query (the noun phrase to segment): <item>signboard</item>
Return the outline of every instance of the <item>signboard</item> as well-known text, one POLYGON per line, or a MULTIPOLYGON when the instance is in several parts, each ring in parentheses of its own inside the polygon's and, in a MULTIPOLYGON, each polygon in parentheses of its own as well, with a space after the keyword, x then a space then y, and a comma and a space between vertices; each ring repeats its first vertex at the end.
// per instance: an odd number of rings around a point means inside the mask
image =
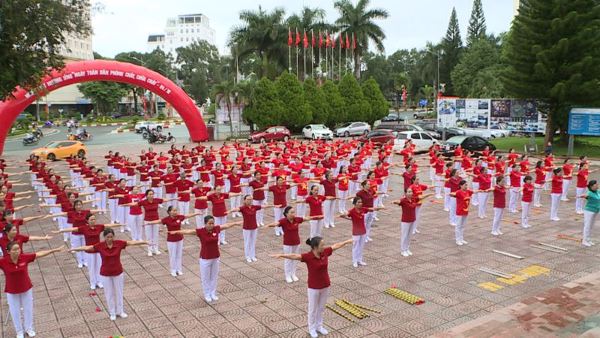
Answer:
POLYGON ((596 136, 600 136, 600 109, 584 108, 574 108, 569 112, 568 131, 568 135, 579 135, 596 136))

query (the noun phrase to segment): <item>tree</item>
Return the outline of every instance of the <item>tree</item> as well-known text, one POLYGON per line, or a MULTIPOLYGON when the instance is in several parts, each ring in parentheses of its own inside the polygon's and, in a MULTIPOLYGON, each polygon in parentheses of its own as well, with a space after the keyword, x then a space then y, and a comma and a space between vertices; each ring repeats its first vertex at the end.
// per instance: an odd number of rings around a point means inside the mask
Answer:
POLYGON ((242 60, 249 58, 257 58, 260 66, 255 70, 259 77, 267 76, 273 78, 284 68, 287 63, 287 49, 284 42, 287 38, 288 31, 282 24, 285 13, 283 9, 277 8, 268 14, 260 5, 257 11, 251 11, 245 10, 240 13, 239 18, 243 23, 241 26, 234 28, 230 36, 229 46, 235 48, 237 52, 237 56, 242 60))
POLYGON ((79 90, 85 97, 90 99, 94 103, 96 110, 96 115, 99 116, 102 114, 109 113, 116 110, 118 103, 122 97, 126 96, 128 91, 123 84, 113 82, 95 81, 93 82, 88 82, 77 85, 79 90))
POLYGON ((467 46, 471 47, 473 43, 482 38, 486 38, 486 22, 485 17, 482 6, 481 0, 474 0, 473 7, 471 15, 467 32, 467 46))
POLYGON ((368 107, 370 107, 370 116, 365 120, 369 123, 372 123, 377 120, 379 120, 388 115, 389 111, 388 103, 381 91, 376 81, 372 78, 371 78, 362 84, 361 89, 368 107))
POLYGON ((305 99, 308 104, 309 108, 312 118, 312 123, 319 124, 327 124, 330 113, 329 112, 329 107, 327 103, 326 98, 321 88, 317 86, 316 82, 311 78, 304 80, 303 87, 305 99))
POLYGON ((28 89, 36 87, 44 75, 48 75, 52 68, 59 69, 65 67, 61 49, 66 45, 67 37, 72 34, 87 35, 91 33, 91 28, 88 21, 90 4, 88 0, 57 1, 53 0, 15 0, 11 1, 0 1, 0 99, 8 97, 18 85, 28 89))
POLYGON ((441 44, 442 54, 440 69, 440 84, 445 83, 445 94, 450 95, 454 94, 453 86, 451 76, 452 71, 459 61, 462 48, 462 43, 456 10, 453 8, 447 32, 441 44))
POLYGON ((284 120, 283 116, 284 112, 283 106, 279 99, 277 89, 275 86, 274 82, 265 77, 257 82, 256 87, 252 95, 251 105, 245 109, 245 113, 246 119, 253 122, 261 129, 265 128, 269 126, 281 124, 284 120))
POLYGON ((373 43, 379 52, 384 52, 383 40, 385 39, 385 34, 381 28, 374 21, 378 19, 386 19, 389 15, 386 10, 377 8, 371 9, 367 8, 371 0, 358 0, 356 7, 348 0, 339 0, 334 3, 334 7, 338 10, 340 16, 335 23, 341 31, 349 36, 353 34, 356 40, 356 49, 353 49, 354 69, 355 77, 360 80, 361 74, 361 56, 368 51, 369 42, 373 43))
POLYGON ((296 76, 285 71, 277 80, 275 85, 277 89, 278 97, 283 107, 285 107, 283 118, 287 126, 294 130, 299 130, 312 120, 310 109, 305 99, 303 89, 296 76))
POLYGON ((220 106, 224 105, 228 114, 229 123, 230 127, 230 134, 233 135, 233 127, 232 114, 232 104, 235 97, 237 93, 237 89, 233 82, 229 81, 224 81, 214 86, 215 100, 215 104, 220 106))
POLYGON ((374 54, 376 53, 366 52, 363 58, 366 68, 362 74, 362 78, 366 80, 367 79, 374 78, 381 88, 383 92, 388 95, 394 92, 394 83, 392 65, 385 55, 381 53, 374 54))
POLYGON ((220 72, 221 62, 217 48, 202 39, 201 41, 196 41, 189 45, 182 47, 176 49, 177 55, 176 63, 181 66, 177 71, 177 78, 183 82, 183 87, 188 94, 198 102, 201 102, 209 96, 210 91, 210 87, 218 83, 223 84, 220 72))
POLYGON ((343 99, 337 86, 330 80, 326 80, 322 87, 323 93, 325 97, 326 102, 328 106, 328 120, 327 125, 331 127, 335 126, 337 123, 345 121, 343 118, 345 110, 344 99, 343 99))
MULTIPOLYGON (((332 26, 325 22, 325 17, 326 13, 324 9, 318 8, 303 7, 303 8, 300 14, 292 14, 286 21, 286 26, 293 29, 298 29, 299 34, 306 32, 310 45, 313 34, 317 40, 318 33, 321 31, 332 30, 332 26)), ((310 74, 314 68, 315 65, 320 65, 319 54, 310 55, 310 49, 306 50, 307 64, 303 74, 310 74), (313 60, 315 64, 310 64, 313 60)), ((304 58, 305 54, 299 48, 299 65, 304 65, 304 58)), ((292 68, 292 66, 288 64, 288 68, 292 68)))
POLYGON ((504 97, 504 92, 502 84, 500 80, 501 74, 505 66, 502 62, 501 57, 501 47, 495 44, 492 39, 477 39, 462 55, 459 63, 454 69, 451 74, 455 94, 462 97, 504 97))
MULTIPOLYGON (((142 59, 144 58, 144 54, 136 51, 132 51, 130 52, 125 52, 115 55, 115 60, 117 61, 126 62, 142 66, 142 59)), ((131 90, 134 102, 134 111, 138 114, 138 96, 145 91, 144 89, 136 86, 126 85, 129 90, 131 90)), ((95 60, 102 57, 98 55, 95 55, 95 60)))
POLYGON ((350 74, 346 74, 342 79, 338 85, 340 94, 343 99, 344 105, 344 112, 340 117, 339 122, 359 121, 363 121, 371 123, 375 121, 370 121, 371 115, 371 110, 355 77, 350 74))
POLYGON ((596 106, 600 104, 600 43, 597 35, 600 30, 600 4, 595 0, 521 0, 519 15, 515 17, 511 30, 508 36, 504 56, 508 66, 502 79, 507 92, 517 98, 539 98, 548 109, 546 132, 546 141, 550 141, 556 130, 560 130, 566 140, 568 113, 573 106, 596 106))

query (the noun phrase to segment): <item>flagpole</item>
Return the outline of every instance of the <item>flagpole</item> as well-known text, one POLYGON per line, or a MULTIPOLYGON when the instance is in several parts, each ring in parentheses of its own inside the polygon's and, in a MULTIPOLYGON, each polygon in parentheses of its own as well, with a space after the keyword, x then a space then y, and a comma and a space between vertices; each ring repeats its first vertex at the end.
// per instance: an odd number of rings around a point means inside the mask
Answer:
POLYGON ((314 76, 314 49, 315 41, 314 36, 314 32, 311 28, 311 66, 311 70, 310 74, 312 79, 314 76))
POLYGON ((334 53, 335 51, 335 36, 332 42, 332 47, 331 70, 331 79, 334 80, 334 76, 335 76, 334 72, 335 68, 335 63, 334 65, 335 57, 334 53))
POLYGON ((303 82, 306 78, 306 41, 307 37, 306 35, 306 31, 304 28, 303 41, 303 76, 302 80, 303 82))
POLYGON ((338 70, 339 68, 338 74, 340 81, 341 79, 341 51, 343 43, 342 40, 342 35, 340 32, 339 42, 340 40, 339 51, 339 55, 338 60, 339 58, 338 65, 338 70))
POLYGON ((298 30, 296 27, 296 60, 297 74, 297 78, 299 78, 299 51, 298 47, 299 43, 298 30))
POLYGON ((291 55, 291 45, 292 41, 291 32, 291 27, 288 27, 288 72, 290 73, 292 72, 291 55))
MULTIPOLYGON (((329 45, 328 47, 326 42, 326 49, 325 66, 325 78, 327 79, 329 75, 328 72, 328 51, 329 45)), ((327 40, 328 34, 327 29, 325 33, 327 40)))
POLYGON ((346 39, 345 48, 346 46, 345 55, 345 74, 349 73, 348 72, 348 63, 347 65, 348 59, 348 49, 350 48, 350 44, 349 42, 347 32, 346 34, 346 39))

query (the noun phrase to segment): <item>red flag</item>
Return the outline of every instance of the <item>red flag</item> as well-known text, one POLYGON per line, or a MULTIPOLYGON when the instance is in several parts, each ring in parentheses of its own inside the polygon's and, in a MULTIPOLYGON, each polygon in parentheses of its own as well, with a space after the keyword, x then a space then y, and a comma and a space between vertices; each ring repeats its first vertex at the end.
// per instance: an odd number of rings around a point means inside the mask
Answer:
POLYGON ((350 44, 347 32, 346 34, 345 39, 345 47, 346 49, 350 48, 350 44))
POLYGON ((314 48, 316 44, 315 35, 314 37, 314 33, 311 29, 311 33, 312 47, 314 48))
POLYGON ((333 37, 331 40, 331 48, 334 49, 336 48, 336 42, 337 44, 336 39, 334 34, 333 37))
POLYGON ((295 45, 298 46, 299 46, 300 42, 301 42, 301 38, 299 32, 298 34, 298 30, 296 27, 296 40, 295 45))
POLYGON ((356 38, 354 34, 355 33, 352 33, 352 37, 353 41, 352 45, 352 49, 356 49, 356 38))
POLYGON ((308 38, 305 30, 303 40, 303 46, 304 48, 308 48, 309 42, 308 43, 308 38))
POLYGON ((331 41, 329 33, 326 33, 326 47, 329 48, 331 44, 331 41))
POLYGON ((319 32, 319 48, 322 48, 323 46, 323 37, 320 31, 319 32))
POLYGON ((293 41, 291 29, 290 27, 288 30, 288 46, 291 46, 293 43, 293 41))
POLYGON ((343 37, 341 33, 340 33, 338 37, 339 41, 340 49, 343 49, 344 47, 343 37))

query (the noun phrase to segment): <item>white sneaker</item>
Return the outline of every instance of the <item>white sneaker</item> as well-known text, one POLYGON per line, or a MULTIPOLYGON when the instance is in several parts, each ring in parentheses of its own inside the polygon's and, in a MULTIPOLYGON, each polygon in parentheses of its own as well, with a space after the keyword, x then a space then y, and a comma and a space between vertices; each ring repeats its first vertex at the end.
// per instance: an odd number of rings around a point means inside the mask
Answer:
POLYGON ((499 236, 499 233, 493 231, 490 233, 494 236, 499 236))
POLYGON ((588 241, 592 246, 596 245, 594 242, 590 241, 588 241))
POLYGON ((583 242, 582 240, 582 246, 588 247, 593 246, 591 245, 593 244, 588 241, 584 240, 583 242))
POLYGON ((295 282, 299 281, 299 278, 295 275, 293 275, 292 278, 293 281, 295 282))
POLYGON ((27 335, 30 337, 34 337, 36 336, 36 332, 32 329, 30 329, 26 331, 27 335))
POLYGON ((148 257, 151 257, 153 255, 152 252, 153 251, 148 251, 147 254, 148 257))
POLYGON ((171 273, 170 273, 172 277, 177 277, 177 275, 176 271, 171 271, 171 273))
POLYGON ((116 315, 110 315, 110 319, 111 321, 115 321, 116 319, 116 315))
POLYGON ((458 246, 462 246, 463 244, 464 243, 460 241, 456 241, 456 243, 458 246))
POLYGON ((124 312, 123 312, 117 316, 119 316, 119 317, 124 319, 128 317, 128 315, 124 312))
POLYGON ((78 266, 79 269, 83 268, 83 264, 81 263, 79 263, 78 266))
POLYGON ((90 288, 91 290, 95 290, 96 289, 96 285, 91 285, 90 288))
POLYGON ((212 300, 215 301, 219 300, 219 299, 216 294, 212 294, 214 295, 211 295, 212 300))
POLYGON ((467 241, 463 240, 462 239, 462 243, 463 245, 467 245, 469 243, 467 241))
POLYGON ((420 231, 417 229, 416 228, 413 232, 413 236, 415 234, 420 234, 420 231))
POLYGON ((354 268, 358 268, 358 263, 356 262, 354 262, 353 265, 354 268))
POLYGON ((181 271, 177 271, 177 273, 176 271, 177 275, 181 276, 182 274, 183 276, 183 272, 181 271))
POLYGON ((330 225, 331 228, 334 228, 335 226, 334 222, 333 224, 332 222, 330 225))
POLYGON ((246 257, 246 261, 247 263, 251 263, 252 261, 253 260, 249 257, 246 257))
POLYGON ((222 245, 227 245, 228 243, 228 242, 224 240, 219 243, 222 245))
POLYGON ((378 217, 374 217, 375 222, 376 221, 379 221, 379 218, 378 217))
POLYGON ((257 262, 257 258, 255 257, 253 257, 251 258, 252 262, 257 262))
POLYGON ((311 338, 318 338, 318 335, 316 331, 312 330, 313 331, 309 331, 309 334, 311 338))
POLYGON ((19 338, 24 338, 24 334, 22 333, 17 333, 16 337, 19 338))
POLYGON ((446 208, 442 209, 446 212, 449 212, 449 209, 446 208))
POLYGON ((103 289, 103 284, 101 283, 97 283, 97 287, 101 289, 103 289))
POLYGON ((329 333, 328 330, 327 331, 325 327, 321 327, 316 330, 323 335, 327 335, 329 333))
POLYGON ((161 251, 157 249, 157 251, 156 249, 153 253, 156 255, 160 255, 161 253, 161 251))
POLYGON ((86 261, 85 263, 84 261, 83 266, 88 267, 88 265, 86 261))
POLYGON ((368 264, 364 262, 359 262, 357 263, 361 266, 365 266, 368 264))
POLYGON ((328 224, 323 226, 325 227, 323 228, 328 228, 331 226, 328 224))
POLYGON ((206 295, 205 300, 207 303, 211 303, 212 301, 211 297, 207 296, 206 295))
POLYGON ((288 276, 287 275, 285 279, 287 283, 292 283, 293 281, 292 277, 288 276))
POLYGON ((407 250, 408 255, 411 256, 413 255, 411 251, 409 250, 407 250))
MULTIPOLYGON (((407 257, 409 256, 407 252, 406 251, 402 251, 401 254, 402 256, 407 257)), ((458 245, 458 242, 457 243, 458 245)))

